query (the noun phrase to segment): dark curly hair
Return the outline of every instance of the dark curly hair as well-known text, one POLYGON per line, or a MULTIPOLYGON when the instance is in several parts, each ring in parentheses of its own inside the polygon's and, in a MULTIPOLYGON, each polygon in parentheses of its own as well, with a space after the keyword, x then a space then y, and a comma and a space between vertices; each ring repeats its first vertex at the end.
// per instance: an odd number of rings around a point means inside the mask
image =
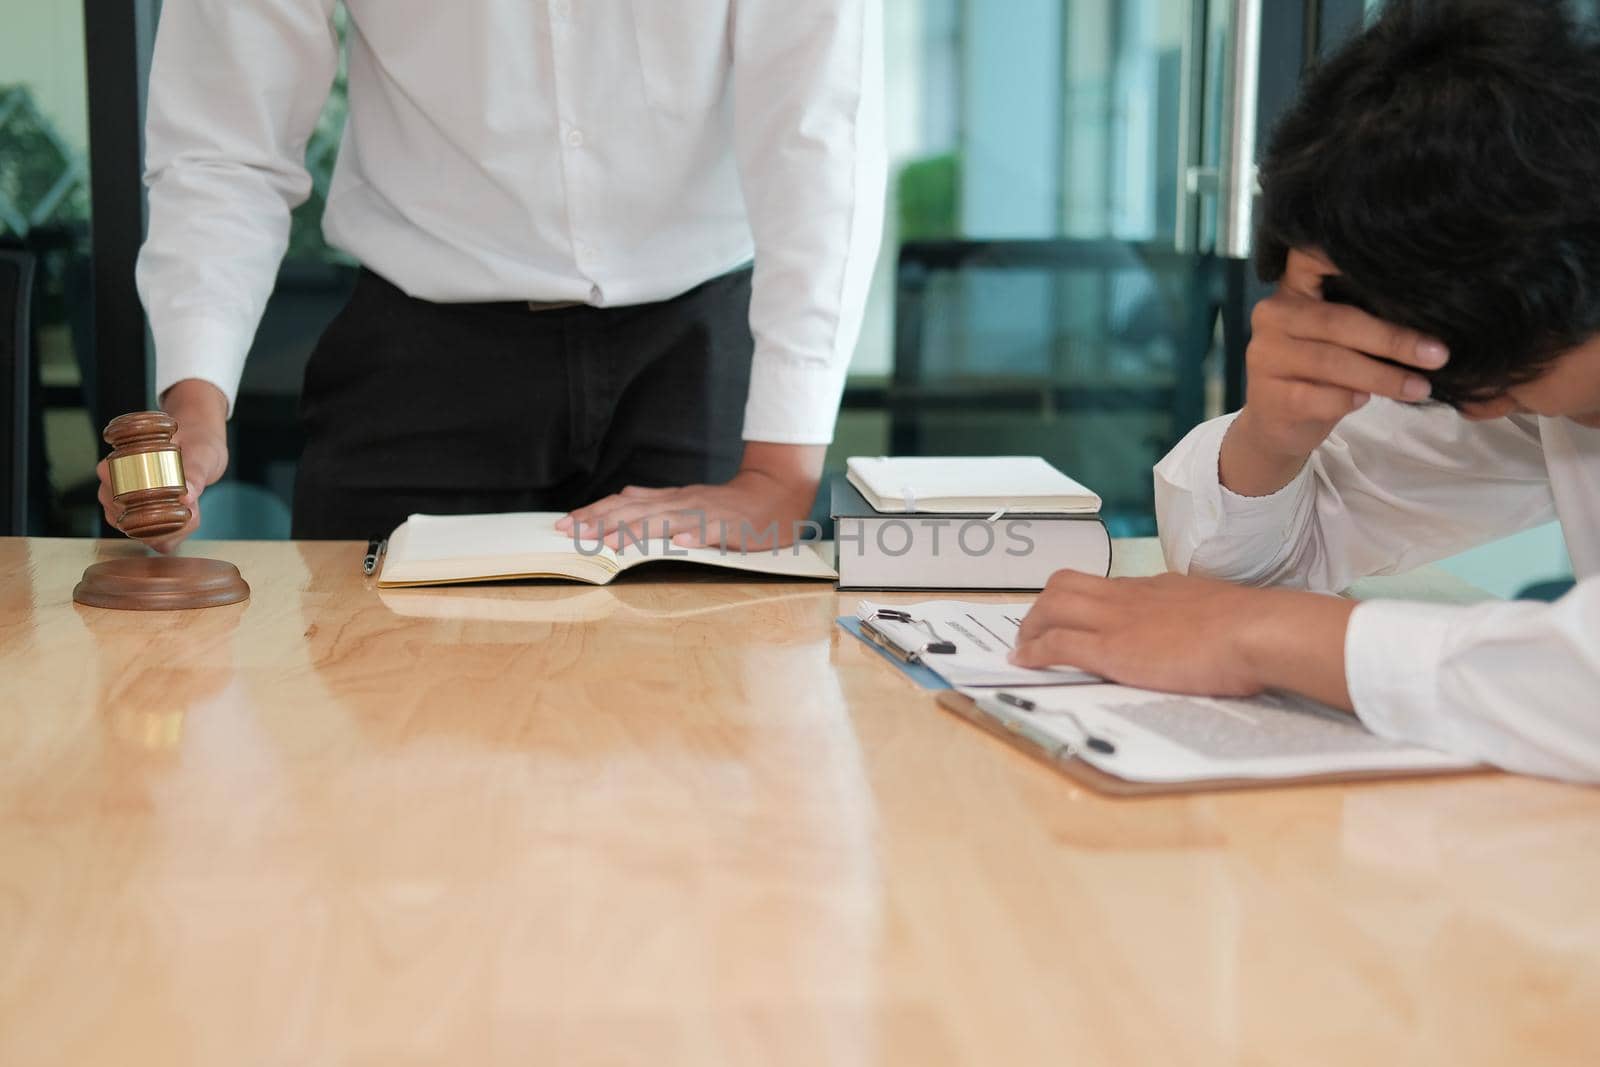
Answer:
POLYGON ((1310 74, 1297 102, 1277 126, 1261 170, 1262 198, 1255 263, 1264 282, 1281 279, 1291 247, 1319 247, 1342 273, 1326 281, 1323 295, 1442 340, 1452 352, 1448 366, 1431 374, 1435 400, 1454 405, 1491 398, 1538 376, 1555 356, 1600 334, 1600 42, 1594 25, 1561 0, 1390 0, 1377 21, 1310 74))

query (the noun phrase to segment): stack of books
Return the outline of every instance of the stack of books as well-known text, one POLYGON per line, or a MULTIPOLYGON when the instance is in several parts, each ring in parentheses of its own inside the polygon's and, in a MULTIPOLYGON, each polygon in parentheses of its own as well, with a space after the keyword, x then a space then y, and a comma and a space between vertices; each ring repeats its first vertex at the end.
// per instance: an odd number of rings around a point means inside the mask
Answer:
POLYGON ((836 561, 840 588, 871 589, 1038 591, 1057 570, 1070 569, 1101 576, 1110 573, 1112 540, 1100 516, 1101 498, 1039 457, 859 457, 848 460, 846 475, 833 483, 831 513, 835 521, 836 561))

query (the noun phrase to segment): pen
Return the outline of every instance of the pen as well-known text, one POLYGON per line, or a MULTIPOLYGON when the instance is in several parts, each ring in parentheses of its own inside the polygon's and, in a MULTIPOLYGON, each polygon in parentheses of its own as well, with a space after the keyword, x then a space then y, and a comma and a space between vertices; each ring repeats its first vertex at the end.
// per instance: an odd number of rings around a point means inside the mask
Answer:
POLYGON ((1001 702, 1025 711, 1035 711, 1037 706, 1035 702, 1003 691, 996 694, 996 698, 1001 702))
MULTIPOLYGON (((1114 755, 1117 748, 1111 741, 1091 734, 1076 715, 1066 711, 1059 712, 1069 718, 1083 736, 1085 746, 1091 750, 1104 755, 1114 755)), ((1037 702, 1005 691, 999 691, 994 695, 997 701, 1025 712, 1037 711, 1037 702)))
POLYGON ((363 563, 363 573, 369 576, 373 574, 377 566, 380 557, 386 551, 387 539, 373 539, 369 540, 363 563))
MULTIPOLYGON (((929 631, 930 640, 913 653, 908 653, 907 662, 917 662, 924 654, 954 655, 958 650, 954 643, 942 638, 929 622, 916 620, 908 613, 900 610, 888 608, 877 608, 872 618, 886 620, 914 626, 921 625, 929 631)), ((870 620, 862 619, 862 626, 873 630, 881 639, 890 640, 887 634, 880 631, 870 625, 870 620)))

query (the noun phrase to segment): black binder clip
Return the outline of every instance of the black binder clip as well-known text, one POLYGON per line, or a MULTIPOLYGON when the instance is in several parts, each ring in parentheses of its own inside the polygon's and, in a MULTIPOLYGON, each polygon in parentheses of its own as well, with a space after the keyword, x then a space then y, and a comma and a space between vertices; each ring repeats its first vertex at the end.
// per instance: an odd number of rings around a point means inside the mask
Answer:
POLYGON ((905 658, 912 662, 918 661, 920 657, 928 654, 941 655, 955 654, 957 650, 955 643, 943 638, 928 621, 916 619, 907 612, 898 609, 886 608, 877 608, 872 619, 895 622, 925 628, 932 639, 916 649, 902 649, 905 658))

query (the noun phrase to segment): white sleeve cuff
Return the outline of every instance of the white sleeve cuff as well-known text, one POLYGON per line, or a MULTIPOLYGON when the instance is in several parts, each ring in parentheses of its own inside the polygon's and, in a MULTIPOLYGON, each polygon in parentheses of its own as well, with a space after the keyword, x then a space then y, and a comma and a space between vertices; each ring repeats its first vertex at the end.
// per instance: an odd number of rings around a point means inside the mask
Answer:
POLYGON ((1155 469, 1155 490, 1161 538, 1169 567, 1180 573, 1197 573, 1248 583, 1259 582, 1277 571, 1295 548, 1311 497, 1312 475, 1309 461, 1289 483, 1269 496, 1252 498, 1239 495, 1220 484, 1220 448, 1237 414, 1211 420, 1192 431, 1155 469))
POLYGON ((253 332, 220 318, 179 318, 151 325, 156 349, 155 393, 158 398, 175 383, 188 379, 201 379, 214 385, 226 396, 227 415, 231 418, 253 332))
POLYGON ((753 360, 745 417, 743 437, 748 441, 806 445, 825 445, 831 443, 844 383, 845 366, 834 368, 819 361, 794 361, 758 350, 753 360))
POLYGON ((1385 600, 1360 603, 1351 615, 1345 638, 1346 681, 1355 711, 1366 727, 1379 736, 1447 751, 1463 750, 1452 724, 1439 708, 1440 671, 1447 634, 1466 609, 1461 606, 1385 600))

